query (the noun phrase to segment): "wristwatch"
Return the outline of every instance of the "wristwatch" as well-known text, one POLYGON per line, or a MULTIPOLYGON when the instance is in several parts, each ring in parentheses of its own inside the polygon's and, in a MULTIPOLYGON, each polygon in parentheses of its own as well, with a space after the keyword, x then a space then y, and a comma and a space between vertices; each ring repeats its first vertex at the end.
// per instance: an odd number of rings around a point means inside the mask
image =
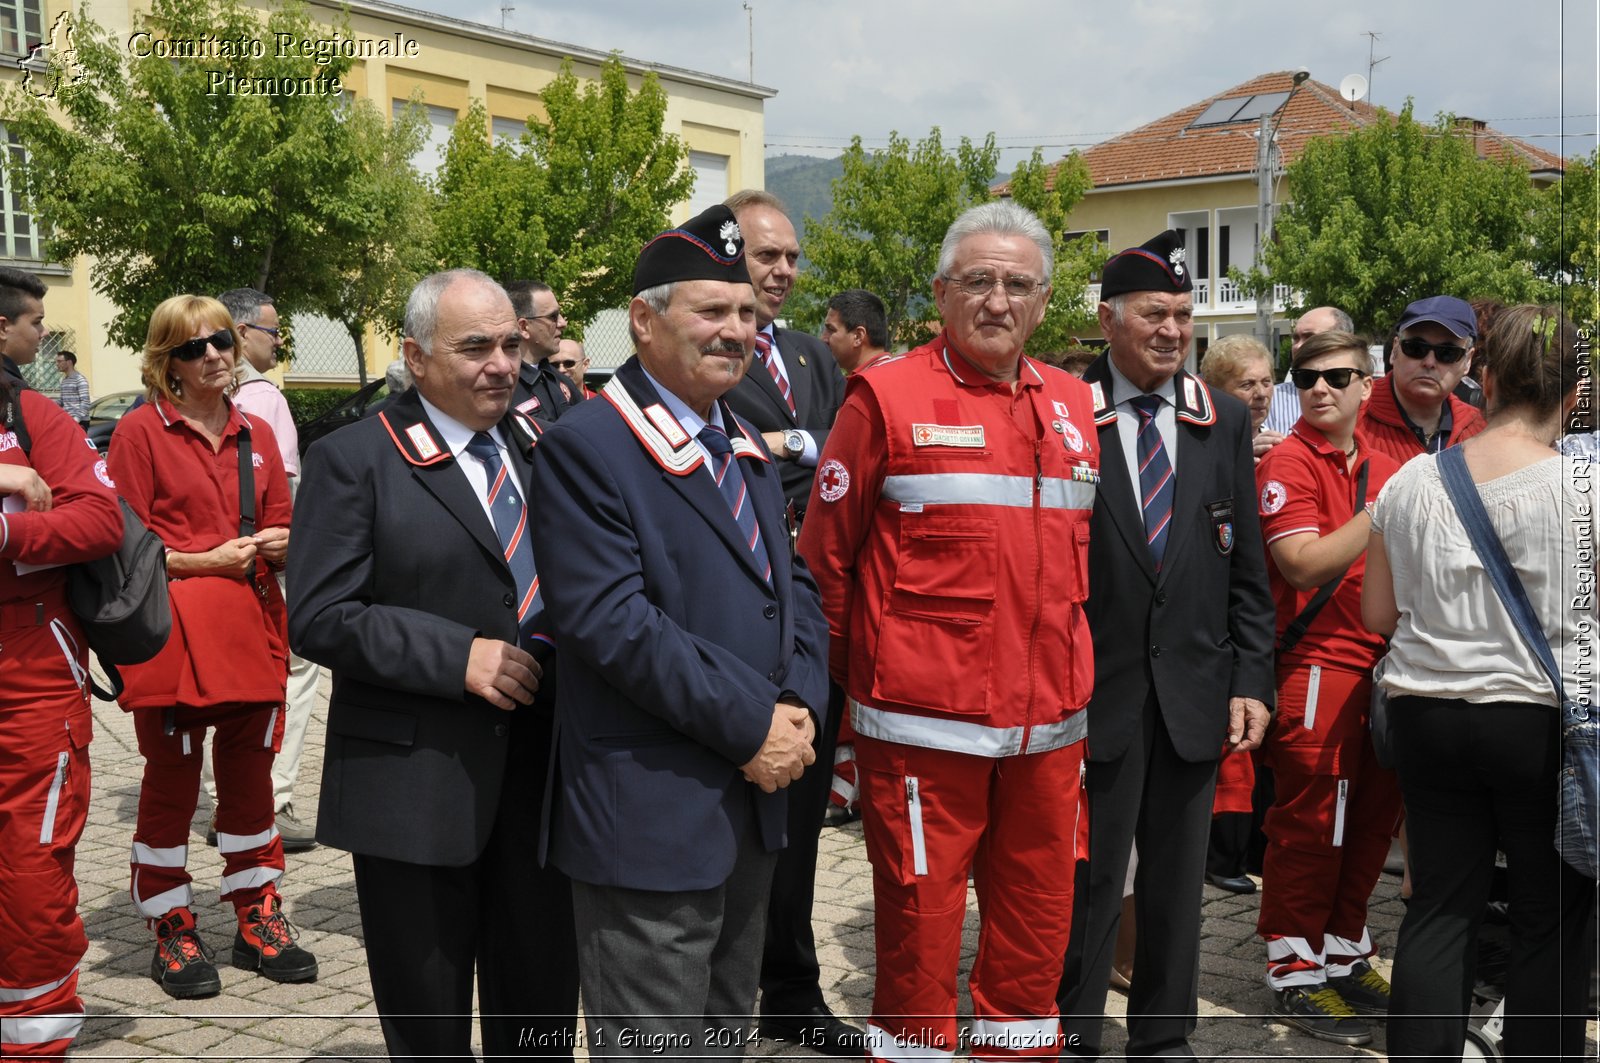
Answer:
POLYGON ((790 460, 798 460, 804 452, 806 439, 804 433, 798 430, 791 429, 784 432, 784 456, 790 460))

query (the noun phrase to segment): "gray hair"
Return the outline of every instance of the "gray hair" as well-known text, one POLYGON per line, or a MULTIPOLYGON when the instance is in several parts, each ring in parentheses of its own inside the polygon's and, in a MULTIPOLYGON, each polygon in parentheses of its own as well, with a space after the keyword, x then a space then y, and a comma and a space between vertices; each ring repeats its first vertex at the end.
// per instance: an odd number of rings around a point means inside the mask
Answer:
POLYGON ((385 381, 389 391, 392 395, 401 393, 411 387, 413 382, 410 372, 403 358, 396 358, 390 362, 385 371, 385 381))
POLYGON ((1119 293, 1104 299, 1103 302, 1111 309, 1114 319, 1119 325, 1123 323, 1126 303, 1129 293, 1119 293))
POLYGON ((1337 331, 1351 333, 1355 332, 1354 324, 1352 318, 1341 309, 1331 306, 1320 306, 1309 309, 1299 316, 1303 317, 1319 309, 1326 309, 1331 313, 1334 323, 1331 331, 1337 331))
POLYGON ((737 216, 743 211, 755 207, 764 207, 772 209, 787 216, 787 211, 784 204, 775 194, 763 189, 744 189, 734 193, 725 200, 724 205, 737 216))
MULTIPOLYGON (((641 300, 657 315, 665 314, 673 296, 678 282, 672 281, 647 288, 637 293, 635 297, 641 300)), ((630 336, 636 348, 639 338, 630 321, 630 336)))
POLYGON ((444 291, 458 280, 471 280, 504 292, 500 285, 485 273, 474 269, 458 268, 430 274, 417 283, 408 298, 403 321, 403 334, 414 341, 425 354, 430 354, 436 330, 438 303, 444 291))
POLYGON ((241 287, 221 293, 217 298, 224 306, 236 324, 254 324, 259 321, 262 307, 275 305, 272 297, 261 291, 250 287, 241 287))
POLYGON ((950 226, 941 245, 938 267, 940 275, 949 275, 959 243, 968 237, 987 234, 1023 236, 1032 241, 1040 250, 1043 264, 1043 281, 1048 286, 1053 276, 1053 243, 1050 235, 1035 213, 1011 200, 998 200, 969 207, 950 226))

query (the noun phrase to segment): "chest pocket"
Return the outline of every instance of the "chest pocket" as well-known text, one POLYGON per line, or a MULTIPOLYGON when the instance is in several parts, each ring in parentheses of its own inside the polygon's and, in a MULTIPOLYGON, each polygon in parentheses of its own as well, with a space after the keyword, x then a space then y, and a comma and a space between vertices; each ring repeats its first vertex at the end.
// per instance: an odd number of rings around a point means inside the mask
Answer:
POLYGON ((959 714, 976 714, 986 711, 988 672, 994 638, 992 614, 996 593, 997 567, 995 561, 997 521, 983 516, 926 514, 903 514, 898 563, 879 631, 879 658, 892 664, 874 675, 873 694, 881 700, 959 714))

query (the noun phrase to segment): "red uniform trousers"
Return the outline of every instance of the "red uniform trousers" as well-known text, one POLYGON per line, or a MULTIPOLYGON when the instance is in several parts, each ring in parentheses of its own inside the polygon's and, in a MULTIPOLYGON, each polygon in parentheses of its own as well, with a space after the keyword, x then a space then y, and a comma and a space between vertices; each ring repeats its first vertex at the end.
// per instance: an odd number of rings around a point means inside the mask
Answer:
POLYGON ((1280 671, 1276 722, 1262 754, 1274 774, 1277 798, 1265 818, 1266 847, 1258 931, 1268 942, 1268 982, 1275 988, 1323 984, 1327 977, 1347 975, 1352 964, 1375 953, 1367 928, 1367 905, 1381 873, 1399 815, 1400 795, 1396 775, 1376 763, 1367 723, 1372 674, 1303 663, 1280 671))
POLYGON ((888 1060, 949 1060, 957 1049, 956 988, 969 868, 973 873, 981 917, 978 949, 970 980, 973 1009, 970 1055, 974 1060, 1056 1059, 1061 1047, 1056 992, 1071 925, 1072 888, 1081 803, 1082 743, 1042 753, 989 758, 883 741, 857 735, 856 746, 867 851, 874 875, 877 972, 872 1018, 867 1031, 868 1058, 888 1060))
POLYGON ((218 792, 216 818, 219 852, 225 857, 220 898, 241 909, 260 900, 279 881, 285 865, 281 841, 275 826, 271 766, 284 729, 282 706, 270 704, 175 710, 172 733, 166 733, 164 717, 174 710, 139 709, 132 711, 139 748, 145 760, 132 853, 132 894, 138 913, 149 921, 192 903, 191 877, 186 869, 189 829, 198 800, 205 731, 213 726, 213 763, 218 792))
POLYGON ((84 829, 90 794, 89 744, 93 726, 84 684, 85 645, 80 627, 57 596, 40 612, 33 604, 8 606, 0 611, 0 1059, 62 1056, 81 1027, 84 1008, 77 994, 79 963, 87 947, 74 872, 75 847, 84 829))

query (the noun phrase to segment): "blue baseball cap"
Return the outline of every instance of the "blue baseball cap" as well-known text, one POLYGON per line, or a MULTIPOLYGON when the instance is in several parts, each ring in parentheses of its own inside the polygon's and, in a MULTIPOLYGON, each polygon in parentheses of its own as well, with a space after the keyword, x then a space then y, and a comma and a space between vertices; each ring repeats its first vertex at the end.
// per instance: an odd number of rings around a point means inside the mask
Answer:
POLYGON ((1476 314, 1466 301, 1452 296, 1436 296, 1415 301, 1407 306, 1397 326, 1397 331, 1403 331, 1419 323, 1432 322, 1447 328, 1456 336, 1475 340, 1477 325, 1476 314))

